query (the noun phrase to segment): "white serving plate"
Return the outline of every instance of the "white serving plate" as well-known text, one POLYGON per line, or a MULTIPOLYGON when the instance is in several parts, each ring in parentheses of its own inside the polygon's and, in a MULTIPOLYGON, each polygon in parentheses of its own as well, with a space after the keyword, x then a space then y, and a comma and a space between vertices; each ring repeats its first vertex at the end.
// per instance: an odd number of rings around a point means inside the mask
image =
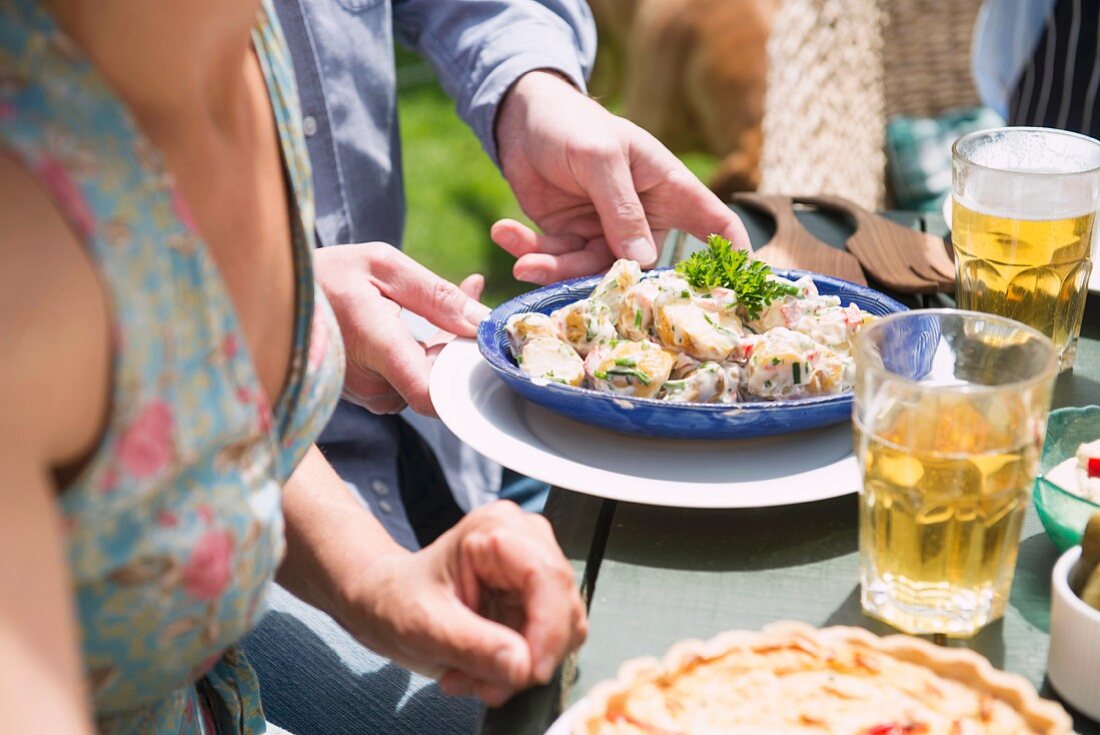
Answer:
POLYGON ((437 357, 430 380, 431 397, 442 422, 463 441, 486 456, 514 470, 555 486, 610 499, 674 507, 726 508, 779 506, 821 500, 857 492, 861 481, 853 453, 851 427, 846 423, 791 435, 722 441, 657 439, 626 435, 573 421, 528 402, 505 385, 484 361, 472 340, 454 340, 437 357))

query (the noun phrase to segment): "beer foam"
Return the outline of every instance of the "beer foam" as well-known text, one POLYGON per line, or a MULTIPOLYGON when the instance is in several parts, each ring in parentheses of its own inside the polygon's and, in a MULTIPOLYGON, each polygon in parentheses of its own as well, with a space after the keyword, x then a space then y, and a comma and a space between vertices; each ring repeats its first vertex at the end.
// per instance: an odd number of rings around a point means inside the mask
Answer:
POLYGON ((977 165, 1012 173, 1061 175, 1085 173, 1100 168, 1100 146, 1095 141, 1082 136, 1059 134, 1052 134, 1048 131, 1017 129, 1009 131, 995 131, 986 136, 977 138, 962 152, 969 161, 977 165))
POLYGON ((976 186, 977 192, 968 192, 971 196, 954 194, 955 200, 973 212, 987 216, 1026 221, 1045 221, 1069 219, 1094 214, 1098 208, 1095 196, 1089 192, 1077 192, 1030 190, 1026 187, 1012 187, 1007 190, 995 184, 987 187, 976 186))
POLYGON ((958 143, 958 152, 964 160, 955 159, 955 199, 972 211, 992 216, 1024 220, 1050 220, 1071 218, 1094 213, 1100 205, 1100 144, 1088 137, 1039 129, 1016 128, 988 131, 965 138, 958 143))

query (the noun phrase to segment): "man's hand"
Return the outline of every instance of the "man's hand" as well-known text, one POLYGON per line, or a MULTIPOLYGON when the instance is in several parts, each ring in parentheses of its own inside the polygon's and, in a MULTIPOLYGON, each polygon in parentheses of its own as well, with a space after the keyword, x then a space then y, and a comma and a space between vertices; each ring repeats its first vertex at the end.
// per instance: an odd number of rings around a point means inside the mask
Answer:
POLYGON ((543 517, 522 512, 510 502, 499 502, 474 511, 429 546, 415 554, 393 553, 376 560, 364 581, 361 596, 348 599, 341 620, 369 646, 407 668, 439 678, 442 690, 454 696, 474 696, 495 707, 515 693, 535 684, 548 682, 564 656, 583 642, 587 633, 586 617, 570 565, 560 551, 548 522, 543 517))
POLYGON ((523 209, 543 231, 541 236, 515 220, 501 220, 492 227, 492 240, 518 258, 513 273, 518 280, 542 283, 603 271, 619 256, 636 260, 647 268, 655 264, 660 244, 670 228, 682 229, 701 239, 714 232, 727 237, 736 247, 751 249, 747 233, 741 221, 657 140, 634 124, 610 113, 553 72, 533 71, 522 77, 509 92, 500 110, 496 128, 500 164, 523 209))
POLYGON ((452 335, 475 337, 477 325, 491 311, 477 301, 485 284, 483 277, 476 274, 469 276, 458 286, 444 280, 388 244, 376 242, 318 249, 314 256, 316 278, 328 297, 340 326, 348 358, 343 397, 375 413, 397 413, 407 405, 422 415, 435 416, 428 392, 429 371, 435 356, 452 335), (402 307, 425 318, 443 331, 426 342, 417 342, 399 316, 402 307))

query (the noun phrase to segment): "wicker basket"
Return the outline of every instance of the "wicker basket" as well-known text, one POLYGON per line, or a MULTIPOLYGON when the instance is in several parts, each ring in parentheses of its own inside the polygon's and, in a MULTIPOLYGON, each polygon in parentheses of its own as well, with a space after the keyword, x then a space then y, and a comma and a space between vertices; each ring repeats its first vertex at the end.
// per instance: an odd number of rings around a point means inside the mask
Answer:
POLYGON ((885 202, 884 128, 889 117, 897 114, 927 116, 978 103, 970 72, 970 41, 980 0, 783 0, 768 46, 769 75, 763 127, 764 133, 760 191, 800 194, 826 193, 843 195, 868 208, 881 208, 885 202))

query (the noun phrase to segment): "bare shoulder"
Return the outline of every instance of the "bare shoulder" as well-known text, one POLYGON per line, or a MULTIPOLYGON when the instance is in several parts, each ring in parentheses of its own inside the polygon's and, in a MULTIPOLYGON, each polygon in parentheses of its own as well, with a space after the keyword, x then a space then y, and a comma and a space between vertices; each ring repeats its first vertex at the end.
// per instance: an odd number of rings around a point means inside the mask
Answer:
POLYGON ((0 356, 0 442, 22 445, 29 452, 41 452, 41 460, 46 466, 67 464, 84 455, 97 439, 107 410, 110 382, 110 305, 92 260, 46 191, 12 158, 0 148, 0 356))

